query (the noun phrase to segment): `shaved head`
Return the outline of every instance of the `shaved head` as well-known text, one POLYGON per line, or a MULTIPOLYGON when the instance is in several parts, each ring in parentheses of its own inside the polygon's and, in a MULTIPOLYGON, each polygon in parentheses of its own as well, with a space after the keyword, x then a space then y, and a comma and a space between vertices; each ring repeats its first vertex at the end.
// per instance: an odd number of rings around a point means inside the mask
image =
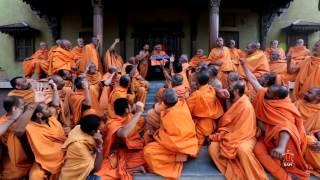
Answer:
POLYGON ((51 76, 51 78, 57 86, 58 90, 64 89, 63 88, 65 84, 64 81, 62 77, 58 75, 55 75, 51 76))
POLYGON ((299 46, 304 46, 304 40, 300 38, 301 39, 297 39, 296 41, 296 45, 299 46))
POLYGON ((121 76, 121 77, 119 81, 120 86, 124 88, 128 88, 130 84, 131 80, 129 76, 128 75, 125 75, 121 76))
POLYGON ((48 48, 48 46, 46 42, 40 42, 40 48, 43 50, 47 50, 48 48))
POLYGON ((209 73, 207 71, 203 71, 205 72, 202 72, 199 74, 197 79, 200 86, 206 85, 209 81, 209 73))
POLYGON ((319 57, 320 55, 320 40, 316 42, 312 50, 313 55, 319 57))
POLYGON ((68 40, 61 40, 61 48, 66 49, 64 50, 70 51, 72 48, 72 43, 68 40))
POLYGON ((275 84, 268 87, 266 94, 265 95, 266 100, 267 99, 284 99, 288 96, 288 92, 289 93, 287 88, 283 86, 275 84))
POLYGON ((55 41, 56 45, 61 46, 62 42, 62 40, 60 39, 58 39, 55 41))
POLYGON ((164 103, 167 107, 171 107, 175 105, 178 101, 178 97, 176 93, 173 89, 169 88, 168 88, 164 90, 162 97, 162 99, 164 103))
POLYGON ((82 48, 84 46, 84 42, 83 38, 78 38, 77 41, 77 45, 82 48))
POLYGON ((117 73, 118 71, 117 67, 114 65, 110 65, 109 68, 108 72, 112 74, 113 73, 117 73))
POLYGON ((249 54, 253 54, 255 52, 257 51, 255 50, 260 49, 258 47, 258 43, 252 42, 251 42, 247 44, 246 52, 249 54))
POLYGON ((203 56, 204 52, 204 50, 202 49, 197 49, 196 52, 196 56, 200 56, 198 57, 203 56))
POLYGON ((310 103, 315 104, 320 104, 320 87, 314 87, 316 88, 312 88, 306 92, 305 92, 304 96, 304 100, 310 103))
POLYGON ((180 61, 180 63, 188 62, 188 56, 186 54, 182 54, 179 59, 180 61))
POLYGON ((228 75, 228 83, 229 85, 240 80, 240 74, 237 72, 230 72, 228 75))
POLYGON ((277 48, 279 43, 279 41, 278 40, 275 40, 271 41, 271 47, 273 48, 277 48))
POLYGON ((172 86, 175 87, 183 84, 183 76, 180 74, 175 74, 172 78, 172 86))
POLYGON ((223 47, 224 45, 224 41, 222 37, 219 37, 216 42, 217 47, 223 47))

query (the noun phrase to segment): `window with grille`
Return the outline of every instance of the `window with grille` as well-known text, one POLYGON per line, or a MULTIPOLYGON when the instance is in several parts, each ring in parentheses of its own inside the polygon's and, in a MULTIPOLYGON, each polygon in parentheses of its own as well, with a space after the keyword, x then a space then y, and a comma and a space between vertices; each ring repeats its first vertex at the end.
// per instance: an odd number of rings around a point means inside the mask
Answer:
POLYGON ((31 56, 33 53, 35 49, 34 48, 34 37, 28 37, 20 36, 16 36, 15 39, 15 60, 18 61, 22 61, 26 58, 31 56))

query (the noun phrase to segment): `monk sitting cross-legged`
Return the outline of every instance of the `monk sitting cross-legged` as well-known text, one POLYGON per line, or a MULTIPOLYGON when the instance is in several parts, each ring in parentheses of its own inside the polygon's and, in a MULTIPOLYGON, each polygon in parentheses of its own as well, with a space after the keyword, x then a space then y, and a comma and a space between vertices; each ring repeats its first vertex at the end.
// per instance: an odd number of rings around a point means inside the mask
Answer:
POLYGON ((218 79, 222 82, 224 88, 228 87, 227 80, 227 74, 232 71, 237 71, 237 69, 236 67, 231 60, 230 52, 228 48, 226 47, 224 47, 224 42, 223 38, 219 37, 216 43, 217 44, 217 48, 213 48, 210 53, 208 57, 208 58, 211 62, 209 63, 218 66, 219 66, 220 71, 218 75, 218 79))
POLYGON ((320 70, 319 72, 320 66, 320 41, 318 41, 314 46, 312 52, 312 56, 308 58, 302 63, 301 63, 299 67, 293 67, 291 61, 292 61, 290 57, 288 59, 288 73, 298 73, 295 81, 294 92, 294 100, 298 100, 299 98, 303 98, 305 92, 314 87, 320 87, 320 70))
POLYGON ((161 112, 160 121, 160 128, 154 136, 155 141, 148 144, 144 147, 144 157, 149 170, 168 179, 179 179, 183 168, 183 164, 187 159, 188 155, 189 156, 195 157, 198 151, 198 145, 195 128, 195 125, 193 121, 187 105, 185 101, 179 100, 176 94, 173 89, 166 89, 163 94, 162 99, 166 109, 161 112))
POLYGON ((245 56, 244 52, 241 51, 241 49, 236 48, 236 41, 234 40, 230 40, 229 45, 230 55, 232 63, 236 66, 237 70, 239 68, 240 64, 239 60, 245 56))
POLYGON ((270 62, 269 60, 270 66, 270 71, 276 74, 277 76, 277 84, 283 85, 284 86, 289 87, 289 83, 287 75, 287 62, 284 60, 280 59, 280 52, 277 50, 275 50, 271 52, 270 57, 270 62))
POLYGON ((196 55, 194 57, 193 56, 189 62, 189 64, 191 68, 191 69, 195 69, 198 65, 199 63, 204 62, 209 63, 208 60, 207 56, 203 54, 205 53, 204 52, 203 49, 198 49, 196 51, 196 55))
POLYGON ((41 73, 40 61, 47 61, 48 59, 48 47, 47 43, 43 42, 41 42, 40 45, 40 49, 35 52, 31 57, 25 59, 23 63, 23 68, 24 76, 30 78, 31 78, 34 73, 35 69, 37 72, 37 78, 40 79, 41 73))
POLYGON ((121 56, 116 52, 116 45, 119 44, 120 40, 121 39, 115 39, 113 43, 107 51, 106 50, 104 62, 105 66, 105 70, 109 71, 108 70, 111 65, 115 66, 118 70, 119 71, 121 71, 123 64, 123 60, 121 56))
POLYGON ((255 89, 257 93, 254 103, 257 118, 262 122, 258 124, 263 134, 258 141, 254 150, 256 156, 262 164, 268 171, 273 176, 277 179, 289 179, 293 178, 308 179, 309 174, 307 172, 307 165, 303 157, 303 152, 305 149, 307 144, 305 131, 303 125, 303 120, 301 117, 299 112, 288 96, 288 90, 283 86, 277 85, 273 85, 267 88, 263 88, 259 83, 254 75, 242 60, 241 63, 249 81, 255 89))
POLYGON ((91 43, 84 46, 82 52, 81 58, 79 62, 78 60, 78 67, 80 72, 85 72, 86 68, 87 65, 89 61, 91 61, 96 65, 97 69, 101 70, 102 68, 100 60, 100 56, 98 52, 99 52, 100 44, 99 40, 97 37, 93 37, 91 43))
POLYGON ((149 61, 150 55, 150 46, 147 44, 146 43, 143 47, 143 51, 142 49, 136 57, 136 58, 139 62, 139 66, 138 67, 140 75, 145 79, 146 79, 148 72, 149 61))
POLYGON ((95 174, 101 176, 102 180, 112 180, 116 179, 127 180, 133 180, 132 174, 138 172, 145 172, 143 165, 144 165, 144 161, 143 154, 142 150, 144 145, 144 142, 139 133, 141 130, 144 121, 140 118, 144 110, 144 105, 140 102, 136 103, 134 108, 132 109, 128 102, 128 100, 124 98, 119 98, 115 100, 114 105, 115 114, 111 116, 108 120, 106 124, 105 135, 103 149, 103 156, 104 158, 102 168, 95 174), (134 114, 131 114, 132 110, 134 110, 134 114))
POLYGON ((133 94, 134 93, 136 98, 135 102, 139 101, 143 103, 147 102, 146 101, 147 94, 149 86, 149 82, 144 79, 139 73, 138 68, 137 70, 137 65, 134 65, 131 71, 130 70, 131 82, 131 86, 130 88, 133 94))
POLYGON ((71 127, 73 127, 78 124, 80 119, 82 116, 83 112, 90 108, 92 104, 90 92, 89 87, 89 85, 87 81, 84 77, 77 77, 74 82, 75 88, 76 88, 74 93, 72 95, 71 93, 70 102, 70 108, 72 116, 72 120, 71 123, 72 123, 71 127))
POLYGON ((72 49, 71 52, 74 56, 75 63, 77 63, 78 64, 82 57, 81 58, 84 45, 84 41, 83 38, 78 38, 77 41, 77 46, 72 49))
POLYGON ((61 45, 52 51, 52 53, 49 57, 48 61, 41 63, 41 67, 44 72, 48 75, 50 76, 50 75, 54 74, 61 69, 71 70, 72 65, 75 64, 74 59, 74 55, 70 52, 72 47, 72 45, 70 41, 66 40, 61 40, 61 45))
MULTIPOLYGON (((299 67, 301 63, 305 61, 308 57, 312 55, 310 52, 310 50, 305 47, 304 44, 304 40, 302 39, 297 39, 296 42, 295 46, 291 47, 288 52, 287 57, 292 59, 292 66, 295 67, 299 67)), ((295 81, 297 73, 291 73, 288 77, 290 81, 295 81)))
MULTIPOLYGON (((263 52, 258 47, 258 43, 257 43, 252 42, 247 45, 247 50, 246 48, 247 53, 247 57, 245 58, 245 62, 250 70, 255 76, 257 78, 259 78, 264 74, 270 71, 269 63, 268 60, 263 52)), ((238 71, 242 79, 246 80, 247 84, 246 85, 247 90, 246 93, 249 97, 252 102, 254 98, 256 93, 254 89, 250 83, 249 84, 243 69, 240 65, 238 71)))
POLYGON ((277 40, 273 40, 272 42, 271 40, 270 47, 265 50, 265 54, 268 60, 269 59, 270 59, 272 51, 278 51, 279 53, 279 58, 280 60, 284 60, 286 57, 285 53, 283 49, 278 47, 279 43, 279 41, 277 40))
MULTIPOLYGON (((160 116, 161 112, 165 109, 165 106, 161 99, 161 101, 155 104, 154 107, 147 112, 146 124, 145 129, 146 129, 144 135, 145 141, 146 143, 152 141, 153 141, 153 137, 155 132, 159 129, 160 125, 160 116)), ((176 93, 179 99, 180 100, 185 101, 189 96, 189 89, 184 86, 183 83, 183 77, 179 74, 177 74, 172 77, 170 86, 176 93)), ((161 91, 158 95, 158 96, 162 97, 162 96, 165 89, 164 87, 161 91)))
POLYGON ((60 103, 59 101, 59 106, 57 107, 57 111, 56 115, 58 119, 62 124, 64 128, 68 128, 70 130, 72 124, 71 123, 70 101, 70 97, 73 92, 69 90, 64 88, 65 84, 64 80, 59 76, 57 75, 53 75, 51 78, 51 79, 57 86, 58 91, 59 95, 60 103))
MULTIPOLYGON (((208 67, 208 70, 210 77, 208 84, 215 88, 222 89, 223 87, 222 83, 221 82, 217 77, 219 71, 217 67, 213 65, 212 65, 208 67)), ((234 72, 231 72, 228 74, 232 73, 234 72)), ((229 81, 228 82, 229 84, 229 81)))
POLYGON ((188 106, 190 110, 191 114, 196 125, 196 129, 199 146, 199 149, 205 141, 206 137, 213 133, 216 128, 216 124, 215 120, 221 117, 224 113, 223 108, 218 99, 217 94, 215 88, 208 84, 209 79, 209 75, 206 71, 199 74, 197 78, 198 83, 200 87, 194 92, 190 96, 187 100, 188 106))
POLYGON ((219 122, 216 133, 210 135, 211 143, 209 147, 209 153, 215 164, 225 177, 227 179, 250 180, 248 179, 257 180, 268 179, 265 174, 262 166, 256 158, 253 151, 256 141, 255 135, 256 133, 256 118, 254 109, 248 97, 244 94, 245 90, 244 82, 238 81, 230 85, 230 100, 231 106, 222 117, 219 122))
POLYGON ((3 107, 7 113, 0 118, 0 135, 1 145, 2 150, 6 149, 6 151, 2 151, 0 161, 2 169, 0 171, 0 179, 6 180, 17 179, 22 179, 28 176, 28 174, 33 162, 32 158, 28 156, 28 153, 24 150, 23 145, 23 141, 27 138, 17 136, 16 127, 19 127, 24 120, 20 118, 24 116, 29 112, 29 108, 31 111, 34 109, 34 105, 28 105, 25 112, 23 112, 24 108, 24 103, 21 97, 15 96, 9 96, 4 99, 3 103, 3 107))
MULTIPOLYGON (((49 96, 46 92, 38 88, 35 92, 35 102, 41 102, 36 105, 34 112, 31 114, 31 118, 26 120, 24 123, 24 127, 20 127, 19 134, 26 134, 30 147, 35 159, 35 161, 29 173, 29 180, 48 179, 56 179, 61 167, 64 160, 64 152, 62 149, 63 144, 65 140, 65 133, 63 128, 61 124, 56 117, 51 115, 48 104, 43 103, 49 96)), ((55 96, 57 99, 53 98, 51 105, 57 107, 59 104, 59 96, 55 96)), ((55 94, 58 93, 56 85, 53 82, 52 86, 55 94)))
POLYGON ((299 99, 299 100, 295 102, 295 105, 298 109, 304 121, 304 127, 307 134, 307 138, 308 146, 304 154, 305 159, 308 164, 313 168, 310 169, 311 173, 319 177, 320 177, 320 88, 313 88, 308 91, 305 94, 303 99, 299 99))
POLYGON ((114 106, 114 102, 119 98, 124 98, 128 99, 129 103, 129 104, 133 105, 134 103, 134 94, 132 94, 128 92, 130 87, 131 80, 129 76, 128 75, 124 75, 123 77, 122 75, 119 81, 119 85, 116 86, 111 93, 109 97, 109 103, 108 112, 108 116, 110 116, 114 115, 115 111, 114 106))
POLYGON ((60 180, 71 180, 90 179, 90 176, 93 176, 93 173, 97 172, 101 167, 103 159, 103 141, 102 136, 99 130, 100 124, 101 122, 98 116, 94 115, 88 115, 83 117, 80 121, 80 125, 78 125, 70 132, 68 137, 63 146, 66 151, 65 161, 62 167, 60 175, 60 180))
POLYGON ((127 61, 127 62, 122 65, 121 74, 122 75, 129 74, 130 72, 127 73, 126 71, 126 67, 130 65, 133 66, 133 65, 137 65, 137 61, 135 57, 130 57, 127 61))
POLYGON ((102 113, 99 102, 100 97, 102 89, 102 82, 101 84, 102 77, 101 73, 97 70, 97 68, 95 64, 91 62, 89 62, 87 68, 85 75, 87 80, 89 84, 89 88, 91 97, 92 104, 91 102, 91 108, 96 110, 97 112, 101 114, 102 113))
POLYGON ((118 82, 120 78, 120 75, 116 67, 112 65, 111 67, 110 65, 108 72, 105 74, 103 76, 101 81, 103 86, 101 94, 99 101, 101 110, 104 112, 102 113, 107 113, 108 111, 109 101, 109 97, 114 88, 116 87, 118 82))
POLYGON ((15 96, 22 97, 24 102, 25 103, 29 103, 33 102, 34 98, 34 94, 32 88, 32 86, 29 80, 25 78, 18 76, 19 77, 15 77, 10 80, 10 83, 13 89, 8 94, 8 96, 15 96))

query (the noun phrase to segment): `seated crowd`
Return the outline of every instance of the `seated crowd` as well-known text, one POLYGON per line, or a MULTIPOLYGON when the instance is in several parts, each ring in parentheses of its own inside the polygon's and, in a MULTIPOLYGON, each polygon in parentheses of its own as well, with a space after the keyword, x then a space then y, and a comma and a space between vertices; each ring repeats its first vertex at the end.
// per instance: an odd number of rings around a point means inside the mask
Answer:
POLYGON ((105 53, 102 63, 99 54, 99 41, 94 37, 92 43, 85 45, 80 37, 75 48, 68 40, 57 40, 55 45, 49 49, 45 42, 40 43, 40 49, 23 62, 24 75, 13 78, 10 82, 13 89, 3 101, 3 107, 7 113, 0 118, 0 179, 61 180, 112 179, 131 180, 135 173, 151 172, 168 179, 180 179, 184 163, 198 157, 201 148, 207 146, 211 159, 226 179, 261 180, 268 179, 266 172, 277 179, 308 179, 310 175, 320 177, 320 41, 316 43, 311 51, 305 48, 303 40, 298 39, 296 45, 290 49, 287 55, 278 45, 278 41, 272 41, 270 48, 262 51, 258 42, 250 42, 244 51, 236 48, 234 39, 230 41, 230 47, 225 47, 223 38, 218 38, 216 46, 207 57, 202 49, 198 49, 195 56, 189 60, 187 56, 183 54, 177 59, 168 56, 160 43, 151 52, 148 44, 134 57, 130 57, 125 63, 116 50, 119 39, 115 40, 105 53), (148 76, 153 75, 159 70, 165 79, 165 85, 157 91, 156 97, 157 101, 149 111, 144 115, 146 100, 149 88, 148 76))

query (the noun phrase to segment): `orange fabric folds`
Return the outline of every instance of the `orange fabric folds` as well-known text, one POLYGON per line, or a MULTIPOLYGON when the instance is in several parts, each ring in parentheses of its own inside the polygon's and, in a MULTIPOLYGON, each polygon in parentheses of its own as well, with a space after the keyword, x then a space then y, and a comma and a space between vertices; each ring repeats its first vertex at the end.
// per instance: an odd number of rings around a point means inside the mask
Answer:
POLYGON ((67 180, 86 179, 87 177, 94 168, 96 143, 94 139, 91 135, 85 133, 80 129, 80 125, 77 125, 69 134, 67 139, 64 144, 63 147, 66 151, 65 161, 63 166, 61 170, 60 177, 61 180, 67 180))
POLYGON ((144 151, 144 157, 149 169, 153 172, 167 178, 173 178, 178 179, 181 173, 183 165, 183 161, 177 160, 177 157, 182 155, 185 156, 189 155, 195 157, 198 151, 198 144, 195 129, 195 125, 189 112, 188 107, 185 101, 180 100, 174 106, 161 111, 161 116, 160 128, 158 132, 154 137, 155 141, 145 146, 144 151))
POLYGON ((303 98, 305 92, 314 87, 320 87, 320 57, 317 57, 313 56, 303 62, 300 67, 300 70, 296 78, 295 83, 294 92, 294 96, 295 100, 300 99, 298 98, 303 98))
POLYGON ((59 121, 54 117, 50 117, 48 123, 49 124, 41 124, 31 121, 29 123, 26 127, 26 132, 30 145, 35 157, 35 161, 41 166, 41 168, 51 173, 51 174, 55 174, 59 173, 64 160, 64 152, 62 149, 63 144, 65 140, 65 134, 63 129, 59 121))

